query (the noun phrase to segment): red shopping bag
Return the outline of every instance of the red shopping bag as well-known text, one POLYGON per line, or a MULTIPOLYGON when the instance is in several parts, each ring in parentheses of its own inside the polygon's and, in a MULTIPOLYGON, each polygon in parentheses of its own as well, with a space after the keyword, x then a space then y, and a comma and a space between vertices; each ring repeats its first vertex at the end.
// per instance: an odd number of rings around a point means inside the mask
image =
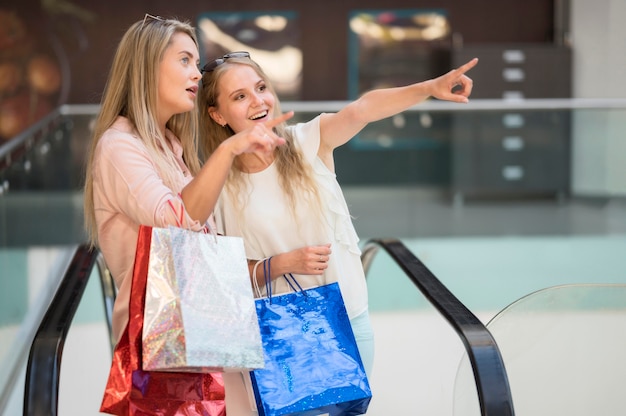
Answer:
POLYGON ((152 227, 141 226, 139 231, 131 290, 129 310, 129 322, 120 340, 115 348, 111 367, 100 411, 114 415, 135 416, 161 415, 166 416, 182 415, 225 416, 225 393, 221 373, 158 372, 141 370, 143 319, 152 227))

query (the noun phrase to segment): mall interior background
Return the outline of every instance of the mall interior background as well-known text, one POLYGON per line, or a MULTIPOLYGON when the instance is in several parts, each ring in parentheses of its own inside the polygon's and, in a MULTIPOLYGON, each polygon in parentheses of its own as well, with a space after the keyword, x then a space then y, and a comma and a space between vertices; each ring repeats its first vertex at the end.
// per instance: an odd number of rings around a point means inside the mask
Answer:
MULTIPOLYGON (((285 109, 291 104, 304 118, 321 109, 328 112, 363 89, 396 81, 412 82, 440 74, 474 54, 481 62, 470 74, 475 81, 472 103, 479 111, 440 111, 435 103, 376 125, 336 152, 339 182, 344 186, 360 237, 401 237, 465 303, 487 320, 512 301, 536 289, 565 282, 623 282, 626 179, 624 125, 626 62, 626 4, 621 0, 501 0, 378 1, 362 0, 302 2, 286 1, 111 1, 9 0, 0 5, 0 137, 0 149, 36 119, 61 106, 71 122, 62 125, 69 140, 50 141, 2 174, 0 201, 0 330, 1 386, 13 364, 14 335, 54 286, 50 265, 59 263, 59 252, 83 239, 80 189, 85 148, 113 51, 125 28, 146 14, 185 18, 205 32, 221 35, 206 38, 200 46, 203 61, 246 43, 269 68, 278 50, 296 57, 291 81, 284 84, 285 109), (524 113, 530 122, 523 135, 506 135, 503 145, 520 157, 527 174, 522 182, 519 169, 501 170, 504 177, 478 176, 481 167, 500 168, 508 161, 492 148, 502 131, 491 128, 502 119, 514 126, 520 118, 506 118, 507 105, 539 102, 537 109, 524 113), (468 197, 460 207, 453 203, 456 190, 468 197), (470 191, 495 191, 471 201, 470 191), (368 32, 370 22, 386 31, 368 32), (519 136, 531 138, 521 150, 519 136), (250 31, 251 24, 262 24, 263 30, 250 31), (560 111, 577 105, 594 107, 560 111)), ((461 347, 445 342, 455 334, 440 332, 440 324, 431 325, 431 315, 415 320, 415 290, 395 266, 381 259, 369 277, 372 312, 378 336, 376 391, 372 414, 388 414, 392 405, 434 415, 449 415, 450 396, 461 347)), ((68 388, 61 392, 65 409, 84 397, 90 410, 99 397, 109 355, 102 325, 100 298, 91 290, 86 309, 76 317, 81 331, 66 346, 68 388), (84 365, 102 365, 93 371, 94 384, 81 383, 84 365)), ((534 347, 519 341, 514 346, 534 347)), ((2 390, 0 410, 6 398, 2 390)))

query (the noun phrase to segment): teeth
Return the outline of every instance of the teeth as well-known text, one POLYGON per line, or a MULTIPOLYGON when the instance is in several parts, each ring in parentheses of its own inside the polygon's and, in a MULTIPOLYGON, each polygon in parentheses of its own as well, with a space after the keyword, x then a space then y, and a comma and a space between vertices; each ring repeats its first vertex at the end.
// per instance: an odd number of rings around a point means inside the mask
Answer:
POLYGON ((265 116, 267 115, 267 111, 262 111, 264 112, 258 113, 250 117, 250 119, 254 120, 265 116))

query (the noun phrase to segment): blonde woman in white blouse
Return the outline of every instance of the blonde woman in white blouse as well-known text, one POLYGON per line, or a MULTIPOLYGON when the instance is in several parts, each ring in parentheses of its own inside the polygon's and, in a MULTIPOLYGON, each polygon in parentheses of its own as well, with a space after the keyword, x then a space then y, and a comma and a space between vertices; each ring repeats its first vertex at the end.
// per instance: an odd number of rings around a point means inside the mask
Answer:
MULTIPOLYGON (((252 152, 236 156, 215 212, 218 230, 225 235, 243 236, 251 270, 259 259, 270 258, 273 294, 292 290, 280 276, 291 272, 302 287, 313 287, 332 282, 338 282, 366 371, 371 374, 374 352, 374 338, 369 320, 367 287, 361 262, 357 236, 341 189, 336 179, 333 150, 347 142, 370 122, 392 116, 431 97, 462 103, 467 102, 472 88, 472 81, 464 74, 478 63, 475 59, 437 78, 402 87, 370 91, 338 112, 321 114, 309 122, 288 126, 284 122, 275 126, 275 133, 286 139, 286 144, 269 153, 252 152)), ((279 101, 268 78, 247 52, 233 52, 205 65, 199 97, 201 135, 206 155, 213 155, 222 143, 234 134, 274 119, 281 113, 279 101)), ((264 288, 265 275, 261 267, 256 272, 259 287, 264 288)))

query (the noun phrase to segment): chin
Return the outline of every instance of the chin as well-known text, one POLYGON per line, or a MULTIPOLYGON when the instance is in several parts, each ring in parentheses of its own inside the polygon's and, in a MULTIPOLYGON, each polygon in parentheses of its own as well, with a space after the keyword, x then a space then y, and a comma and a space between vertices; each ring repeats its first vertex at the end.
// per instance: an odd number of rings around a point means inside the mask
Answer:
POLYGON ((193 104, 183 106, 179 109, 178 114, 181 114, 189 112, 194 110, 195 108, 195 103, 193 104))

